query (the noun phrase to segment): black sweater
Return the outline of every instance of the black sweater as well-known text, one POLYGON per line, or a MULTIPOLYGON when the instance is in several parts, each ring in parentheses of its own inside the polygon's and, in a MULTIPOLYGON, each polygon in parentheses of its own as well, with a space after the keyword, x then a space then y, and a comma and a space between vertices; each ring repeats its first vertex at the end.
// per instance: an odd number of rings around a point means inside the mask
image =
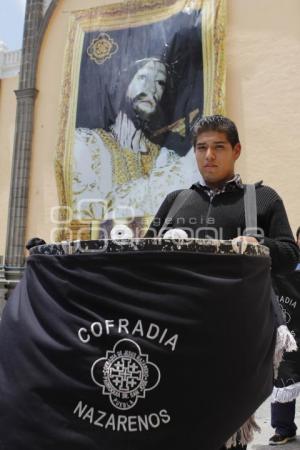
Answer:
MULTIPOLYGON (((226 191, 210 198, 201 185, 197 184, 191 187, 193 193, 176 213, 168 227, 185 229, 189 237, 207 239, 205 238, 230 240, 243 234, 245 227, 244 188, 236 189, 231 192, 226 191)), ((258 183, 256 187, 257 207, 257 219, 258 235, 255 236, 259 242, 269 248, 272 261, 272 271, 278 273, 293 271, 298 261, 299 253, 297 245, 294 240, 282 200, 273 189, 258 183)), ((157 237, 162 226, 175 199, 182 190, 178 190, 168 194, 159 209, 145 237, 157 237)))

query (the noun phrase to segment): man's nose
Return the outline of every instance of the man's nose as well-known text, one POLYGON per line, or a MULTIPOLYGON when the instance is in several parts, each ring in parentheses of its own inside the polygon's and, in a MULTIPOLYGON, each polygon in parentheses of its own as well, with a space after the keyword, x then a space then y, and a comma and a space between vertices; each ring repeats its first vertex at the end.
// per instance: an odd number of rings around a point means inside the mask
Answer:
POLYGON ((210 161, 210 160, 214 160, 215 158, 215 153, 213 148, 209 146, 206 151, 206 159, 210 161))

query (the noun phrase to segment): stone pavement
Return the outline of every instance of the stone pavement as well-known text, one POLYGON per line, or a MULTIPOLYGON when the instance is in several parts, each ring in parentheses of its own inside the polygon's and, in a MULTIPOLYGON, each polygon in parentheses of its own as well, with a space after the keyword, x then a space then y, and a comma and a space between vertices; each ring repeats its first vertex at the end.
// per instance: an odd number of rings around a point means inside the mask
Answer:
POLYGON ((270 400, 267 400, 258 410, 256 414, 256 420, 261 428, 261 433, 255 433, 255 438, 253 442, 249 445, 247 450, 272 450, 276 449, 281 450, 300 450, 300 396, 296 403, 296 423, 298 427, 298 434, 296 440, 284 445, 270 446, 268 445, 268 441, 270 437, 274 434, 274 430, 270 427, 270 400))

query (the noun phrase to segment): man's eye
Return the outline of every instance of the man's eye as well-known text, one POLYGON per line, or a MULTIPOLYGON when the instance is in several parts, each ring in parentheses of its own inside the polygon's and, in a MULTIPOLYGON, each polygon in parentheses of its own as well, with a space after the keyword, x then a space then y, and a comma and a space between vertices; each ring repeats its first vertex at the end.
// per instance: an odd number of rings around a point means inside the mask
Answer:
POLYGON ((217 149, 219 150, 224 148, 224 146, 222 145, 217 145, 216 148, 217 149))
POLYGON ((206 147, 202 146, 198 146, 197 149, 199 151, 205 151, 206 149, 206 147))

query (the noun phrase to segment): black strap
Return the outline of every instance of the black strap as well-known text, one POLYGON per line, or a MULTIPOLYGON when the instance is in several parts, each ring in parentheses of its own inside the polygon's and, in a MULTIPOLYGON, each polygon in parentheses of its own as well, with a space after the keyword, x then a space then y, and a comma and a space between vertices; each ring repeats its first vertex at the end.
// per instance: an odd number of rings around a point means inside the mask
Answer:
MULTIPOLYGON (((246 228, 244 234, 247 235, 252 235, 252 236, 257 234, 257 209, 256 194, 255 185, 251 184, 247 184, 245 187, 244 198, 245 214, 245 218, 246 228)), ((275 316, 277 327, 287 324, 286 323, 282 310, 272 287, 271 295, 271 299, 275 316)), ((274 277, 273 282, 274 284, 274 277)))
POLYGON ((245 222, 246 228, 244 234, 247 235, 257 235, 257 210, 256 193, 255 184, 246 184, 245 187, 244 196, 245 218, 245 222))
POLYGON ((176 214, 183 205, 192 194, 194 190, 188 189, 187 189, 180 192, 175 199, 168 213, 160 230, 159 234, 161 237, 163 233, 167 230, 168 226, 172 221, 172 220, 176 214))

